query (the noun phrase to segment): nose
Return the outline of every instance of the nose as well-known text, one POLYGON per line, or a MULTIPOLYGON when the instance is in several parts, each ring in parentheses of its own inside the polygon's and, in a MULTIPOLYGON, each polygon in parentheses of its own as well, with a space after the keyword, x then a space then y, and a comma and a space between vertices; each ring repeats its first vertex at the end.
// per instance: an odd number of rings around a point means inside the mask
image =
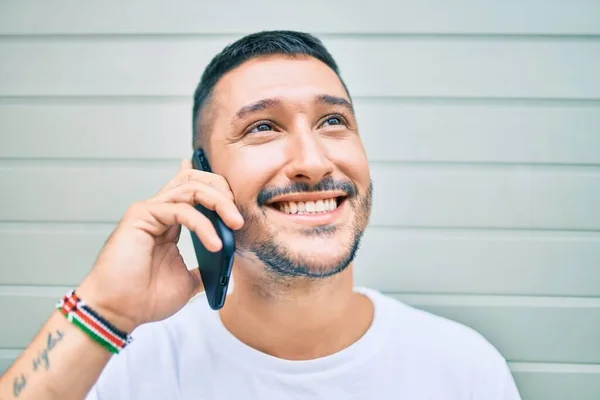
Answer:
POLYGON ((330 176, 334 170, 334 165, 328 157, 328 152, 326 146, 316 133, 312 132, 294 135, 289 141, 287 145, 287 149, 289 156, 289 161, 285 168, 286 177, 293 181, 299 181, 310 184, 315 184, 319 182, 324 178, 330 176))

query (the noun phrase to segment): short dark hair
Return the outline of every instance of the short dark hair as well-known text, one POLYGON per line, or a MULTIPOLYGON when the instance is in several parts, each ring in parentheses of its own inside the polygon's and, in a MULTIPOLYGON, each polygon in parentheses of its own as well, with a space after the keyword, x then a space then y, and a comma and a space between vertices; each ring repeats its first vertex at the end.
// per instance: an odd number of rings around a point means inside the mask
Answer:
POLYGON ((194 93, 194 99, 192 119, 192 146, 195 147, 198 133, 197 128, 198 117, 203 107, 206 103, 218 81, 228 72, 249 60, 257 57, 280 54, 292 57, 299 56, 310 56, 322 61, 336 73, 349 96, 349 92, 340 75, 339 69, 334 59, 319 39, 308 33, 284 30, 258 32, 245 36, 226 47, 212 59, 202 74, 201 79, 194 93))

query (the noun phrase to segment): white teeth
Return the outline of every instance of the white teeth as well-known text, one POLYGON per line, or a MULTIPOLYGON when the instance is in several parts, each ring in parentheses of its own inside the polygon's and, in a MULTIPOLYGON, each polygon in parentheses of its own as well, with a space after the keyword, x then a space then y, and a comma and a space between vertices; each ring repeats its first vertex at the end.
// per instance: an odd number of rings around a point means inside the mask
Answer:
POLYGON ((305 203, 303 202, 297 202, 298 212, 300 214, 304 212, 305 210, 305 203))
POLYGON ((316 212, 323 212, 325 210, 324 205, 324 204, 323 200, 317 200, 315 203, 315 208, 316 212))
POLYGON ((314 201, 298 202, 291 201, 287 202, 277 203, 275 206, 276 209, 287 214, 297 214, 320 213, 331 211, 337 209, 337 204, 336 199, 332 198, 328 199, 314 201))

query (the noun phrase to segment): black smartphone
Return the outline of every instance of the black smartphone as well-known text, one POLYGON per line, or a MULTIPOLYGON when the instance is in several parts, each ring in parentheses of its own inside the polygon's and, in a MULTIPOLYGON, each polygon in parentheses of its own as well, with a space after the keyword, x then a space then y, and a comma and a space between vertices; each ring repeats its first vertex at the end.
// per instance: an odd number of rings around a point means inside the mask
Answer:
MULTIPOLYGON (((218 310, 222 308, 225 302, 230 278, 235 250, 235 240, 232 230, 228 228, 219 216, 216 211, 210 210, 199 204, 195 204, 195 208, 210 220, 222 242, 222 246, 221 250, 214 252, 207 250, 194 232, 190 231, 200 272, 209 306, 214 310, 218 310)), ((193 153, 192 162, 193 168, 207 172, 212 172, 207 159, 202 149, 198 149, 193 153)))

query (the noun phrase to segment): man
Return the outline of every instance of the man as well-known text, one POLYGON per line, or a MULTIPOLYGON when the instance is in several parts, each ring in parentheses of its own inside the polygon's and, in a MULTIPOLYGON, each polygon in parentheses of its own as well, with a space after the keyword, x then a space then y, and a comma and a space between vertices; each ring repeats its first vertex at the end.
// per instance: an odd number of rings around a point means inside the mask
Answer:
MULTIPOLYGON (((194 95, 193 148, 203 147, 215 173, 195 171, 186 160, 177 175, 155 196, 130 207, 104 246, 92 271, 75 291, 104 328, 54 313, 25 352, 2 378, 0 389, 1 398, 40 399, 393 399, 468 399, 499 400, 520 399, 504 359, 484 338, 464 326, 402 304, 371 289, 354 287, 351 264, 370 216, 372 189, 369 167, 348 90, 339 75, 335 61, 317 39, 304 33, 277 31, 248 35, 224 49, 208 66, 194 95), (210 222, 192 207, 196 202, 216 211, 235 232, 237 247, 233 273, 234 287, 221 311, 211 311, 204 296, 192 297, 202 289, 198 269, 188 271, 176 246, 182 225, 195 232, 207 247, 215 252, 222 246, 210 222), (113 358, 107 349, 122 348, 130 332, 135 339, 113 358)), ((63 311, 70 316, 75 313, 69 304, 80 304, 74 296, 64 298, 63 311)))

